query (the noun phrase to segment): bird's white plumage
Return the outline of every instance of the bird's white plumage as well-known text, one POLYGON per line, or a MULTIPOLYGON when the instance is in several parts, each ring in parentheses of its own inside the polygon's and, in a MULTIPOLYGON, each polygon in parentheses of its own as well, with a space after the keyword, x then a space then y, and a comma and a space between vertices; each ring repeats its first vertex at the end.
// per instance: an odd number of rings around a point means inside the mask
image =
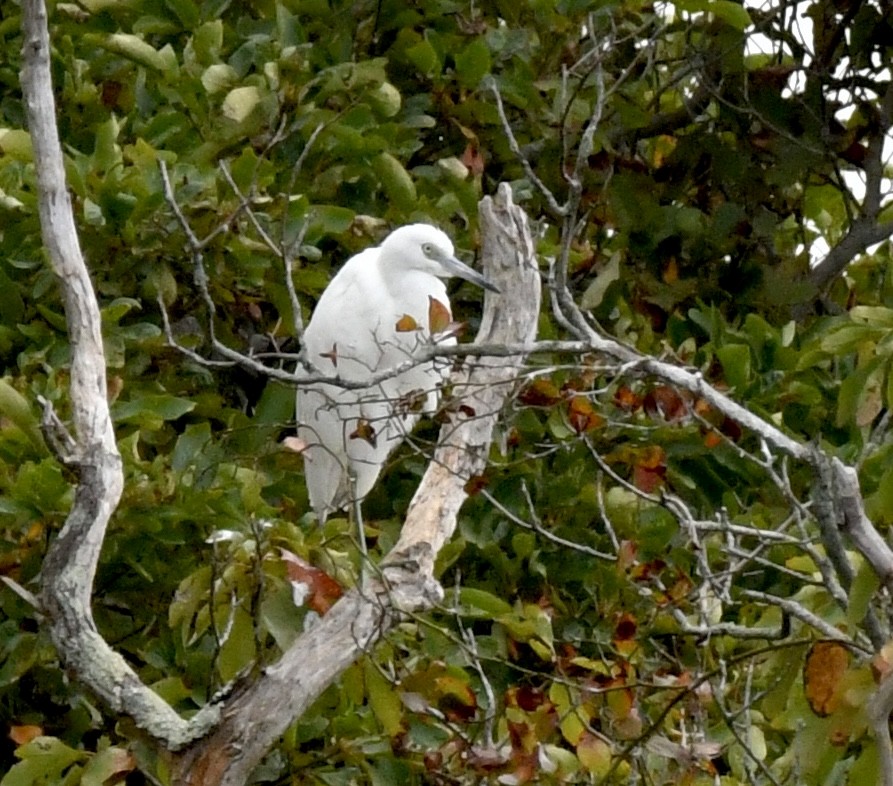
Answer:
MULTIPOLYGON (((485 279, 455 259, 452 243, 443 231, 422 223, 395 229, 379 247, 367 249, 348 260, 322 294, 303 336, 308 360, 320 371, 347 381, 362 382, 413 357, 420 347, 430 344, 429 315, 430 297, 450 309, 445 285, 441 279, 457 275, 493 290, 485 279), (398 330, 398 323, 408 315, 419 329, 398 330)), ((421 410, 430 414, 437 406, 438 388, 448 373, 449 363, 443 359, 422 363, 369 387, 350 389, 318 382, 299 387, 297 395, 298 436, 305 445, 305 475, 311 504, 321 522, 333 511, 346 507, 354 497, 361 499, 371 490, 389 454, 394 450, 417 423, 421 410), (421 400, 424 406, 407 407, 407 399, 421 400)), ((437 338, 439 345, 455 345, 454 336, 437 338)))

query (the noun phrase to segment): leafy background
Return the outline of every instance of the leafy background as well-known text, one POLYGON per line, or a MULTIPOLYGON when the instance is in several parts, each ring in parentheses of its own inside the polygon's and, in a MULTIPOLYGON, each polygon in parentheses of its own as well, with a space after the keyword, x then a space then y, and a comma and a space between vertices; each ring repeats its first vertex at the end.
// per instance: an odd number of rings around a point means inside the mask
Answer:
MULTIPOLYGON (((783 3, 746 8, 729 0, 642 2, 224 2, 58 2, 52 14, 53 64, 60 130, 81 239, 102 307, 113 413, 126 471, 126 491, 108 534, 93 603, 100 630, 158 692, 186 714, 244 669, 269 661, 358 574, 360 560, 348 521, 334 518, 320 531, 309 516, 299 457, 279 445, 292 430, 293 390, 238 369, 202 364, 166 345, 161 303, 180 342, 209 359, 208 323, 227 346, 257 353, 297 350, 282 250, 300 258, 293 279, 305 318, 340 262, 403 222, 430 221, 446 228, 470 259, 478 249, 476 201, 506 180, 538 224, 542 260, 559 252, 561 224, 511 148, 492 88, 496 88, 521 152, 546 188, 560 196, 585 124, 599 107, 604 112, 584 167, 583 226, 572 247, 572 291, 605 330, 645 352, 676 359, 803 441, 814 440, 858 467, 870 517, 883 530, 893 522, 893 469, 888 412, 893 396, 893 279, 888 242, 874 247, 821 292, 809 277, 810 256, 845 239, 864 212, 862 189, 884 134, 891 17, 876 3, 783 3), (164 195, 161 160, 202 251, 214 313, 201 296, 184 233, 164 195), (310 589, 295 598, 294 579, 310 589)), ((886 660, 887 600, 854 554, 843 607, 818 571, 822 550, 808 506, 811 478, 804 468, 760 465, 760 442, 692 397, 657 382, 621 377, 599 358, 539 354, 505 416, 489 470, 463 511, 459 534, 440 556, 439 576, 449 590, 443 610, 405 624, 298 720, 256 776, 273 783, 432 782, 867 783, 878 769, 862 706, 886 660), (851 655, 809 649, 828 635, 765 597, 791 599, 851 643, 851 655), (845 685, 822 705, 802 677, 809 650, 819 677, 845 685), (668 496, 702 524, 698 543, 668 496)), ((19 87, 20 9, 0 3, 0 365, 0 573, 36 591, 42 556, 71 504, 72 480, 46 450, 37 426, 40 396, 66 417, 68 340, 57 289, 40 247, 34 167, 19 87)), ((0 591, 0 713, 9 735, 0 745, 1 784, 164 782, 164 767, 124 721, 108 716, 64 676, 33 609, 5 586, 0 591)), ((437 430, 429 423, 394 461, 366 505, 373 559, 392 544, 437 430)), ((478 293, 461 285, 453 299, 474 334, 478 293)), ((540 338, 563 338, 562 328, 543 312, 540 338)))

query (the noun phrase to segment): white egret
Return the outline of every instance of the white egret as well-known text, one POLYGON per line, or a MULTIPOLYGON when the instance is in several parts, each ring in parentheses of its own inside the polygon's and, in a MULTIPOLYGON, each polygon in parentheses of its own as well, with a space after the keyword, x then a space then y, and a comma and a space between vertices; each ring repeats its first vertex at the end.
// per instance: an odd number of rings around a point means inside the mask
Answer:
MULTIPOLYGON (((444 278, 458 277, 493 291, 499 291, 489 281, 455 257, 453 245, 445 232, 426 224, 412 224, 393 231, 378 247, 366 249, 348 260, 322 294, 303 336, 306 356, 320 371, 353 383, 365 381, 412 358, 433 341, 444 347, 457 342, 443 324, 452 320, 444 278)), ((422 413, 434 413, 438 402, 438 388, 448 374, 450 363, 446 358, 426 361, 367 387, 348 389, 330 384, 312 383, 299 387, 297 394, 298 438, 304 443, 305 475, 310 502, 321 524, 330 514, 364 498, 373 486, 387 458, 417 423, 422 413)))

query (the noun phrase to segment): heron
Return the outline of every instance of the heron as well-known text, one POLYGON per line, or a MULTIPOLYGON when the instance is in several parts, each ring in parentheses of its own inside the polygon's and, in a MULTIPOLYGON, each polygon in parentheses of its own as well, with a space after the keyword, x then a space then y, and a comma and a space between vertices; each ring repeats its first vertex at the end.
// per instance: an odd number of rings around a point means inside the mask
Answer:
MULTIPOLYGON (((449 373, 450 362, 445 358, 427 359, 382 379, 382 373, 414 359, 433 342, 440 346, 456 345, 455 331, 443 327, 453 319, 444 279, 458 277, 490 291, 500 291, 488 279, 456 258, 452 242, 445 232, 429 224, 411 224, 394 230, 376 247, 369 248, 348 259, 323 292, 303 333, 305 356, 318 371, 351 383, 371 382, 368 386, 346 388, 335 384, 316 382, 298 386, 296 405, 298 439, 303 443, 305 475, 310 503, 321 525, 331 513, 359 504, 372 488, 389 456, 408 435, 423 414, 435 413, 439 400, 439 389, 449 373)), ((298 375, 308 376, 303 366, 298 375)))

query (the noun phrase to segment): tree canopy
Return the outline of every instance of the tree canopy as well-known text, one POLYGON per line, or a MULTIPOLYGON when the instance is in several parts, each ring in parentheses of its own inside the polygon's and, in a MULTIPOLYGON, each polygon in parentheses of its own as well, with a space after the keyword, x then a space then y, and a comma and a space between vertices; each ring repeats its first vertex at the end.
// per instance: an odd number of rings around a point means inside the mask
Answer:
MULTIPOLYGON (((102 545, 91 607, 99 633, 144 683, 185 719, 257 679, 397 544, 410 501, 449 425, 479 416, 456 388, 396 455, 364 504, 368 558, 344 516, 318 527, 310 511, 294 434, 294 371, 303 324, 339 264, 398 225, 421 220, 444 228, 470 262, 487 246, 477 206, 503 182, 531 218, 545 291, 534 344, 505 354, 527 358, 499 415, 484 469, 469 478, 455 536, 437 553, 434 574, 446 592, 433 609, 406 615, 295 719, 251 776, 258 783, 633 783, 746 784, 893 783, 888 720, 893 557, 885 542, 893 519, 893 289, 890 149, 892 13, 887 3, 576 0, 506 2, 83 0, 50 8, 51 69, 65 173, 81 245, 101 310, 109 405, 123 465, 123 491, 102 545)), ((70 303, 46 259, 39 214, 40 191, 23 84, 23 0, 0 5, 0 530, 0 667, 0 784, 172 783, 170 750, 93 696, 50 635, 41 594, 45 558, 75 503, 80 474, 61 460, 47 413, 72 420, 70 303)), ((461 284, 452 299, 468 340, 482 323, 478 291, 461 284)))

